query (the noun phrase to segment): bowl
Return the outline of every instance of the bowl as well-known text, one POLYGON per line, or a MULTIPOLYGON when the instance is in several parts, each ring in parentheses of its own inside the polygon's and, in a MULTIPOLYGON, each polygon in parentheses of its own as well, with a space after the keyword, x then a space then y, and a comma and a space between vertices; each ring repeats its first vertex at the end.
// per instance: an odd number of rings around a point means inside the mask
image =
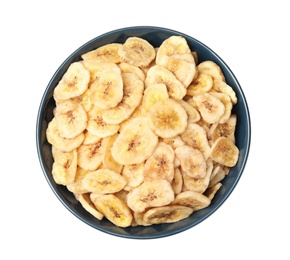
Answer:
POLYGON ((99 231, 119 237, 135 239, 148 239, 159 238, 173 235, 189 229, 197 225, 205 220, 221 207, 233 191, 242 175, 249 155, 251 131, 250 115, 246 99, 240 84, 231 70, 223 60, 212 50, 204 44, 196 39, 183 33, 173 30, 165 28, 149 26, 138 26, 118 29, 108 32, 89 41, 72 53, 60 66, 52 77, 45 90, 41 100, 37 117, 36 128, 36 145, 40 164, 45 177, 52 190, 61 203, 74 215, 82 221, 99 231), (51 145, 47 142, 45 133, 48 122, 52 119, 55 103, 53 97, 53 93, 54 89, 71 63, 81 60, 81 55, 96 48, 109 43, 124 43, 127 38, 133 36, 140 37, 148 41, 155 47, 159 46, 164 40, 173 35, 179 35, 184 37, 192 51, 197 51, 199 62, 210 60, 218 64, 221 68, 225 76, 227 83, 232 87, 236 94, 238 101, 233 107, 233 111, 237 116, 237 122, 235 135, 236 141, 236 145, 239 149, 239 157, 236 165, 230 169, 230 172, 222 182, 222 186, 215 195, 210 205, 205 208, 195 212, 187 218, 174 223, 162 224, 147 226, 139 226, 123 228, 114 225, 104 218, 100 221, 94 217, 84 209, 71 192, 69 192, 65 186, 57 185, 52 177, 51 173, 53 161, 51 150, 51 145))

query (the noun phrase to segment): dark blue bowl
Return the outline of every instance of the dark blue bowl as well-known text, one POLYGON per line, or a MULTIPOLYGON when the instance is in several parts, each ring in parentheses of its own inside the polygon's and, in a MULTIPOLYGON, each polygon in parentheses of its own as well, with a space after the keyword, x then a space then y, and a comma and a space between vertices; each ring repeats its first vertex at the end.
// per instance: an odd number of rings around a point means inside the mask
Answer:
POLYGON ((79 219, 96 229, 103 232, 120 237, 136 239, 150 239, 163 237, 173 235, 193 227, 206 219, 212 214, 225 202, 236 186, 244 170, 249 153, 251 137, 251 127, 250 116, 247 102, 241 87, 238 81, 231 70, 219 56, 204 44, 197 40, 183 33, 169 29, 157 27, 145 26, 138 26, 119 29, 104 34, 93 39, 82 46, 70 55, 57 70, 50 81, 44 93, 40 103, 36 126, 36 142, 39 160, 45 177, 51 188, 57 197, 65 207, 79 219), (69 191, 63 186, 57 185, 54 181, 51 174, 52 165, 53 161, 51 152, 51 148, 46 139, 45 133, 47 124, 52 118, 52 112, 55 105, 53 98, 53 91, 57 84, 72 62, 81 60, 81 55, 103 45, 114 42, 123 43, 128 37, 133 36, 141 37, 150 42, 153 46, 157 47, 166 39, 173 35, 180 35, 185 37, 192 51, 196 51, 199 58, 199 62, 206 60, 211 60, 218 64, 221 68, 225 76, 227 82, 234 90, 238 99, 238 103, 234 106, 233 111, 237 116, 236 137, 236 144, 240 151, 238 163, 231 169, 229 174, 223 181, 222 186, 215 196, 209 207, 193 213, 190 217, 176 223, 156 225, 144 227, 142 226, 123 228, 118 227, 106 220, 99 221, 86 211, 69 191))

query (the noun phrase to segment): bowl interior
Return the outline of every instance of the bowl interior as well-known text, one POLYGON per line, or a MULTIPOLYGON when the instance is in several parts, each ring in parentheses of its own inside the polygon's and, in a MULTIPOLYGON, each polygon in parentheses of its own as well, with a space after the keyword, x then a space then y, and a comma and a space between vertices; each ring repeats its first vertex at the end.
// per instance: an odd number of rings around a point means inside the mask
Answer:
POLYGON ((36 132, 36 140, 38 155, 43 172, 52 190, 58 198, 68 210, 81 220, 91 226, 103 232, 117 236, 122 237, 139 239, 156 238, 172 235, 181 232, 198 224, 207 218, 221 206, 231 193, 237 184, 241 176, 247 161, 250 145, 250 117, 246 100, 238 81, 230 69, 220 57, 205 45, 197 40, 185 34, 169 29, 157 27, 139 26, 141 27, 131 27, 119 29, 99 36, 86 43, 69 56, 58 69, 51 79, 43 95, 40 105, 37 119, 36 132), (108 221, 104 220, 100 221, 88 213, 77 201, 72 193, 68 191, 66 187, 58 185, 54 182, 51 173, 52 165, 53 161, 51 151, 51 145, 47 142, 45 134, 47 125, 53 116, 52 112, 55 106, 53 98, 53 93, 54 89, 72 62, 81 60, 81 55, 84 53, 106 44, 115 42, 123 44, 128 37, 135 36, 143 38, 150 42, 154 47, 158 47, 166 39, 173 35, 180 35, 185 37, 192 51, 196 51, 199 58, 199 62, 207 60, 213 61, 220 66, 225 76, 227 82, 235 91, 239 102, 233 108, 233 112, 237 115, 236 138, 236 144, 240 151, 238 163, 231 169, 229 174, 222 182, 222 186, 213 199, 211 205, 204 209, 193 213, 190 217, 176 223, 156 225, 145 227, 141 226, 124 228, 117 227, 108 221))

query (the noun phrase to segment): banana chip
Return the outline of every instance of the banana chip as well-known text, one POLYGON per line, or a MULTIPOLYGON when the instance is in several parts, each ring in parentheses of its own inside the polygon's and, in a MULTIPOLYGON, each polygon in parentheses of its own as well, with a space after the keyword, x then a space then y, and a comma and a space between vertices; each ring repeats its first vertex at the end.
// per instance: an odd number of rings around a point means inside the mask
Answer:
POLYGON ((172 223, 187 218, 195 212, 209 206, 233 166, 238 162, 239 150, 235 143, 235 134, 237 118, 232 109, 238 100, 235 92, 227 82, 219 65, 212 61, 206 60, 199 63, 198 51, 190 49, 185 37, 175 35, 164 40, 160 46, 153 46, 147 41, 139 37, 128 37, 124 43, 110 43, 82 54, 81 60, 72 63, 55 88, 53 95, 56 104, 52 120, 48 123, 46 131, 47 142, 51 145, 53 159, 52 176, 56 183, 67 187, 87 212, 100 221, 106 219, 115 225, 121 227, 148 226, 165 223, 172 223))

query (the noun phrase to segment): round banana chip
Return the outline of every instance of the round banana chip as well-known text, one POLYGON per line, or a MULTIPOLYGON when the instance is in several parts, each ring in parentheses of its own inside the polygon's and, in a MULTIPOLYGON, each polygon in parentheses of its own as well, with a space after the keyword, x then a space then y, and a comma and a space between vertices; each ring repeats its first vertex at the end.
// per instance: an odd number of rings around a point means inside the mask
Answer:
POLYGON ((153 104, 148 110, 147 115, 150 127, 159 137, 166 138, 171 138, 176 136, 184 132, 186 128, 187 124, 187 120, 188 116, 185 110, 181 104, 172 99, 167 99, 163 100, 160 100, 153 104))
POLYGON ((158 143, 158 138, 152 131, 148 125, 148 121, 146 117, 136 117, 124 128, 116 139, 111 149, 112 155, 116 162, 124 165, 131 164, 137 164, 143 162, 151 156, 156 147, 158 143))

